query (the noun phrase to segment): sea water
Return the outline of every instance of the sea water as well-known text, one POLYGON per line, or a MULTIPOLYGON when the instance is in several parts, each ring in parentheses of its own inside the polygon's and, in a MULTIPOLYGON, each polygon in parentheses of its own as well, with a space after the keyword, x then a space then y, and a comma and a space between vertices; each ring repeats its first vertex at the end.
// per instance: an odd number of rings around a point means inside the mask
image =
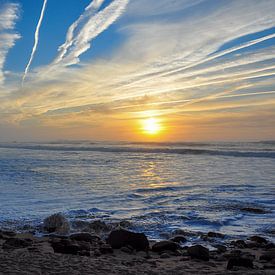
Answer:
POLYGON ((68 142, 63 141, 47 143, 0 143, 0 227, 20 229, 26 224, 38 224, 47 216, 60 211, 71 220, 102 220, 108 222, 124 220, 130 221, 136 231, 144 232, 153 239, 179 228, 194 231, 217 231, 233 236, 246 236, 250 234, 261 234, 273 239, 275 226, 275 142, 227 143, 104 143, 83 141, 79 142, 68 142), (246 212, 246 208, 262 209, 265 213, 246 212))

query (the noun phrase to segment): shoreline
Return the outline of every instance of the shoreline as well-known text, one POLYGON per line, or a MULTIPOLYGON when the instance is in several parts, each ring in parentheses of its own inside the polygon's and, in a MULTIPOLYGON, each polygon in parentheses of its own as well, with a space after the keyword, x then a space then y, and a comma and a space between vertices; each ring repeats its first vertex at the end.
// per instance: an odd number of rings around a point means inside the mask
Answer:
POLYGON ((97 223, 98 229, 90 232, 81 231, 71 234, 68 221, 58 213, 44 220, 44 236, 37 236, 34 232, 24 233, 18 233, 11 231, 0 230, 0 274, 105 274, 274 274, 275 266, 275 244, 260 236, 253 236, 246 239, 230 241, 222 234, 217 232, 209 232, 200 237, 204 243, 194 244, 190 241, 192 232, 181 230, 175 231, 173 235, 162 241, 151 241, 142 233, 136 233, 127 229, 125 223, 118 224, 116 228, 112 228, 108 232, 104 230, 102 221, 97 223), (210 245, 214 249, 208 249, 210 245))

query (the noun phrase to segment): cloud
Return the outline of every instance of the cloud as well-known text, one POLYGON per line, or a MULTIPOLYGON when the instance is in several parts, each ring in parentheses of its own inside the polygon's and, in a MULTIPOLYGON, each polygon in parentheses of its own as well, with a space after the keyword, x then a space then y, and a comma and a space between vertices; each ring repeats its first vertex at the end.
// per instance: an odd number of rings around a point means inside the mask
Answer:
POLYGON ((127 0, 115 0, 102 10, 97 13, 95 13, 100 7, 102 5, 103 1, 96 0, 98 1, 92 1, 90 5, 86 8, 84 13, 80 16, 78 20, 71 25, 67 33, 66 41, 59 49, 60 53, 54 62, 54 64, 60 64, 64 66, 67 66, 79 63, 79 56, 85 52, 90 48, 91 41, 95 38, 117 20, 121 16, 125 9, 129 1, 127 0))
POLYGON ((36 52, 39 40, 39 33, 40 29, 43 19, 47 3, 47 0, 44 0, 44 1, 41 12, 40 16, 35 32, 34 46, 33 47, 30 58, 26 67, 24 73, 22 80, 22 86, 24 82, 26 77, 27 77, 28 72, 34 57, 35 53, 36 52))
POLYGON ((1 40, 0 47, 0 86, 3 85, 4 80, 4 76, 3 69, 6 58, 7 55, 9 51, 14 45, 16 41, 16 40, 20 38, 20 35, 15 32, 14 31, 15 24, 19 17, 19 5, 17 4, 12 3, 8 3, 6 4, 0 5, 0 42, 1 40))

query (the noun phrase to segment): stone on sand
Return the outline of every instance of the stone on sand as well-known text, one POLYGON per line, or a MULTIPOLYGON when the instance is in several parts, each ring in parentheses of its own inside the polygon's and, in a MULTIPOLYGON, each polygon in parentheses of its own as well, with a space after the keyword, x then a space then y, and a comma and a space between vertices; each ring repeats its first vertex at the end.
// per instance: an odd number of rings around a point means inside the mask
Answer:
POLYGON ((44 230, 50 233, 67 234, 69 233, 70 229, 70 225, 68 221, 62 214, 58 213, 56 214, 54 214, 46 218, 43 223, 44 230))
POLYGON ((152 247, 152 251, 156 252, 171 251, 175 251, 180 248, 179 244, 175 242, 171 241, 162 241, 155 243, 152 247))
POLYGON ((113 230, 109 235, 107 239, 107 243, 111 245, 112 248, 117 249, 121 248, 122 247, 130 245, 131 246, 138 251, 142 250, 146 252, 149 248, 149 242, 147 238, 144 233, 137 233, 133 232, 123 229, 116 229, 118 230, 113 230))
POLYGON ((206 261, 210 260, 209 259, 209 250, 201 245, 193 245, 195 246, 188 247, 187 251, 191 258, 194 258, 206 261))

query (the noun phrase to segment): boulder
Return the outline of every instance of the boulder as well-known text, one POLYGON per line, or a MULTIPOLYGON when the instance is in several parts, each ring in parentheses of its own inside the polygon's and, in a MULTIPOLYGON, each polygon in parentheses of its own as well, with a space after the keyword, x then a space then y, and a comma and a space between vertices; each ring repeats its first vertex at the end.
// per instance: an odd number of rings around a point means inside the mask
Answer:
POLYGON ((162 241, 155 243, 152 247, 152 251, 156 252, 171 251, 175 251, 180 248, 179 244, 175 242, 171 241, 162 241))
POLYGON ((3 249, 14 249, 25 248, 31 246, 33 243, 33 241, 29 239, 9 238, 11 239, 7 239, 3 244, 3 249))
POLYGON ((188 247, 187 252, 191 257, 192 258, 201 259, 199 260, 209 261, 209 250, 201 245, 193 245, 195 246, 188 247))
POLYGON ((44 230, 50 233, 67 234, 68 234, 70 230, 70 226, 68 221, 62 214, 58 213, 56 214, 54 214, 46 218, 43 223, 44 230))
POLYGON ((111 232, 106 240, 108 244, 110 244, 112 248, 117 249, 121 248, 122 247, 130 245, 131 246, 138 251, 142 250, 146 252, 149 248, 149 242, 147 238, 144 233, 137 233, 133 232, 123 229, 118 229, 111 232))
POLYGON ((243 240, 235 240, 237 241, 232 241, 231 244, 238 248, 247 248, 247 245, 245 241, 243 240))
POLYGON ((85 242, 94 243, 100 241, 100 237, 96 235, 93 235, 89 233, 84 232, 82 233, 75 233, 70 235, 70 239, 72 240, 85 242))
POLYGON ((111 229, 109 225, 108 226, 105 222, 98 220, 94 220, 96 221, 92 221, 88 226, 89 229, 95 232, 103 232, 110 231, 110 229, 111 229))
POLYGON ((187 241, 187 240, 184 236, 180 235, 177 235, 173 237, 170 239, 170 241, 178 243, 183 243, 187 241))
POLYGON ((218 244, 213 246, 217 249, 218 254, 219 253, 225 253, 227 250, 226 246, 218 244))
POLYGON ((55 253, 70 254, 77 255, 86 256, 90 255, 90 246, 85 243, 77 243, 72 241, 68 239, 69 240, 63 239, 58 240, 60 241, 54 241, 52 242, 52 246, 54 250, 55 253))
POLYGON ((267 244, 268 242, 265 238, 258 236, 253 236, 249 238, 249 240, 260 244, 267 244))
POLYGON ((253 268, 253 260, 249 258, 239 257, 233 257, 228 260, 227 269, 232 271, 233 267, 237 266, 240 267, 253 268))

